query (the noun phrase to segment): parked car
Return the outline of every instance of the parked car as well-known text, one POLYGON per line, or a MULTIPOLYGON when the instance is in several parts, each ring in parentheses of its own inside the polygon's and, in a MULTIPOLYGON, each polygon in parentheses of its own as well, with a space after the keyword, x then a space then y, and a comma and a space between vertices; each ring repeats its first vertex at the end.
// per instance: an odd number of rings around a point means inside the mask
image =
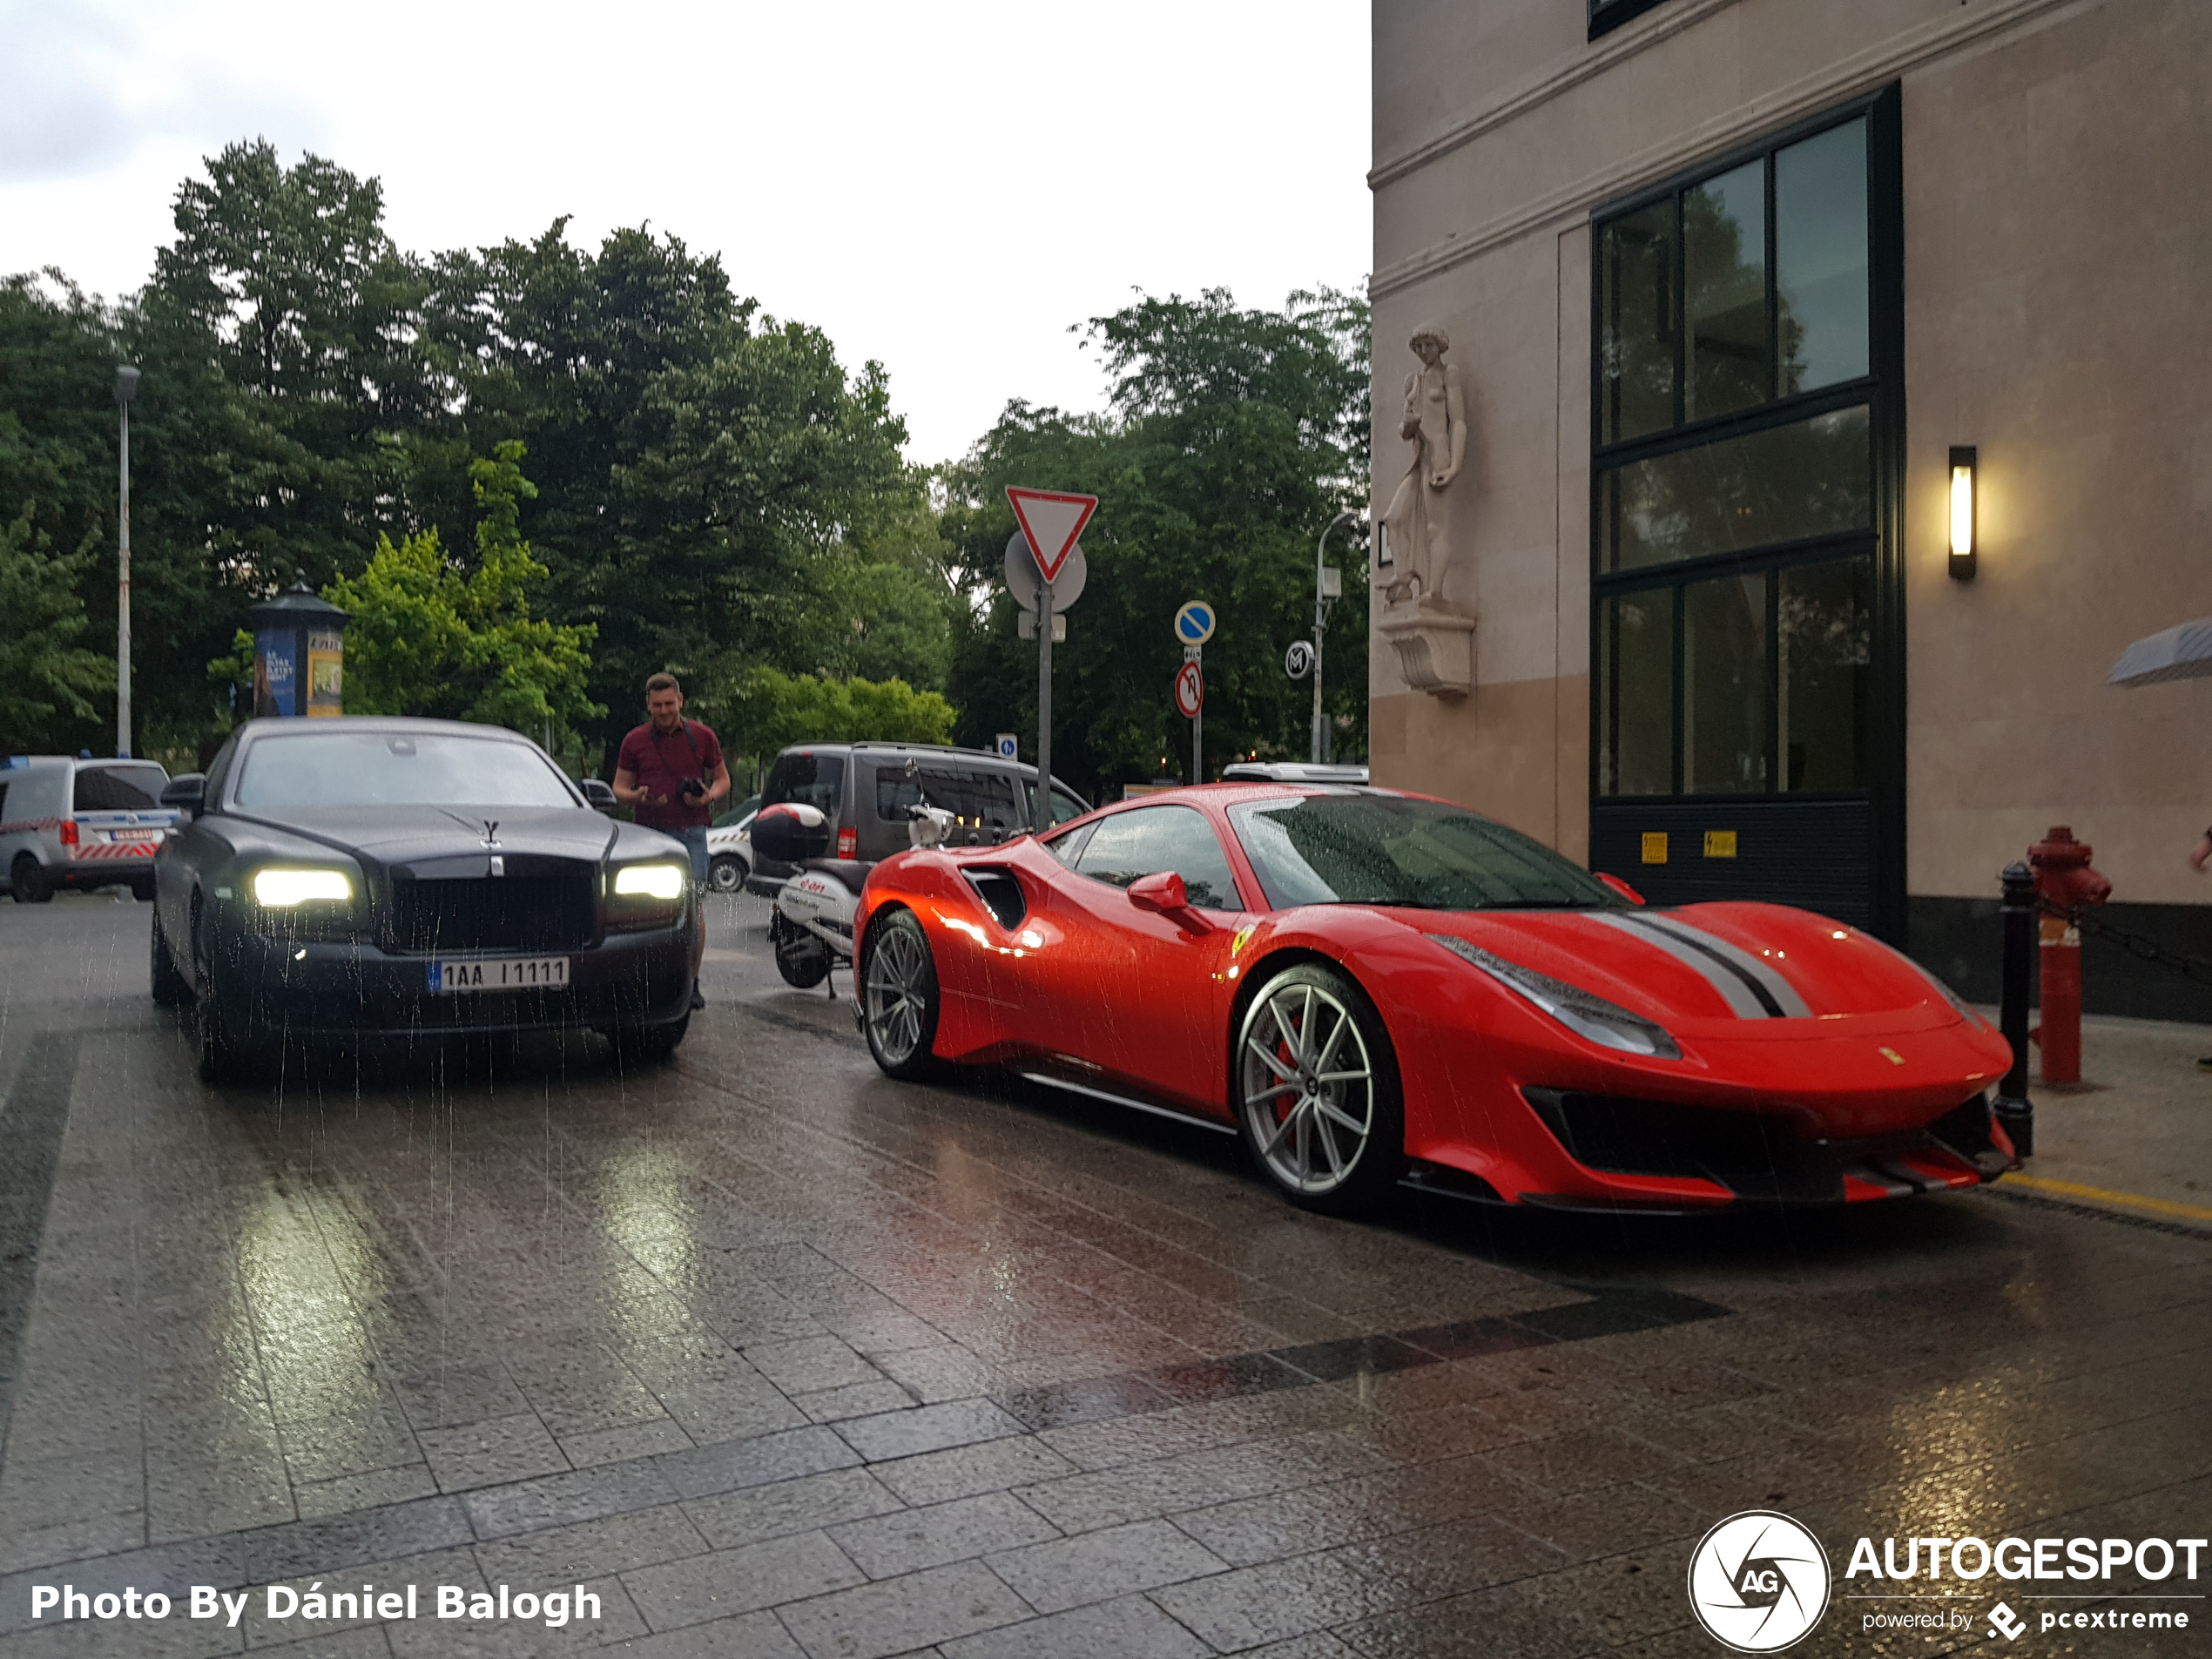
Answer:
POLYGON ((44 903, 59 889, 87 890, 126 883, 139 900, 151 900, 154 893, 153 856, 177 814, 158 799, 168 778, 162 765, 138 759, 30 756, 11 758, 0 766, 0 867, 16 903, 44 903))
POLYGON ((1741 1204, 1844 1205, 1980 1184, 2015 1163, 1988 1096, 2013 1058, 2006 1039, 1912 961, 1866 934, 1805 911, 1742 901, 1650 908, 1627 888, 1462 806, 1393 792, 1322 786, 1220 784, 1119 804, 1043 838, 997 847, 914 848, 874 867, 856 921, 861 1028, 881 1069, 904 1079, 955 1066, 1006 1067, 1036 1082, 1239 1134, 1257 1164, 1291 1203, 1341 1214, 1380 1204, 1400 1181, 1492 1203, 1589 1212, 1685 1213, 1741 1204))
POLYGON ((744 891, 754 861, 749 831, 759 809, 759 797, 753 796, 733 811, 719 814, 711 821, 706 837, 710 860, 708 886, 713 892, 733 894, 744 891))
POLYGON ((530 741, 502 729, 428 719, 337 717, 252 722, 233 735, 206 771, 172 780, 163 797, 185 819, 153 860, 158 891, 151 941, 152 990, 158 1002, 192 1006, 202 1076, 215 1082, 253 1070, 284 1040, 425 1037, 596 1028, 638 1060, 664 1059, 686 1034, 694 977, 699 908, 680 841, 594 810, 592 799, 530 741))
MULTIPOLYGON (((816 807, 826 816, 830 854, 844 863, 871 864, 907 846, 908 808, 926 800, 954 814, 944 843, 948 846, 990 845, 1028 831, 1034 823, 1035 768, 987 752, 908 743, 803 744, 783 751, 770 768, 760 798, 762 806, 791 801, 816 807)), ((773 897, 799 867, 756 856, 744 885, 758 895, 773 897)), ((1089 804, 1056 778, 1052 784, 1052 822, 1063 823, 1089 810, 1089 804)))
POLYGON ((1367 785, 1371 779, 1367 765, 1285 762, 1244 762, 1232 763, 1224 768, 1219 777, 1223 782, 1267 782, 1367 785))

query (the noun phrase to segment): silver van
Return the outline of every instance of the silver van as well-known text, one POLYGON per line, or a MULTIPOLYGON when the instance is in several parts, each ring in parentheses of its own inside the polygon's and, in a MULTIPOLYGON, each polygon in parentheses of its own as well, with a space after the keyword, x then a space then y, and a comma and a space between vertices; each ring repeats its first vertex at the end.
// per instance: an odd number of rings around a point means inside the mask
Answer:
POLYGON ((138 899, 150 901, 154 894, 153 855, 178 814, 158 799, 169 779, 163 766, 147 760, 17 755, 0 764, 0 873, 17 903, 45 902, 56 891, 127 884, 138 899))

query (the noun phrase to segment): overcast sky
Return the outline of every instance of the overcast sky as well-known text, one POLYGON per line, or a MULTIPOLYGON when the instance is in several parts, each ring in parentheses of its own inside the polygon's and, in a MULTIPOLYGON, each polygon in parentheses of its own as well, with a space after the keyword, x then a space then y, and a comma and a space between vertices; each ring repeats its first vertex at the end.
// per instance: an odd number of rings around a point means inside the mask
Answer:
POLYGON ((414 252, 533 236, 563 213, 580 243, 640 220, 723 256, 737 291, 829 332, 846 365, 882 361, 918 462, 957 455, 1013 398, 1096 408, 1102 380, 1069 327, 1132 296, 1227 286, 1244 305, 1277 305, 1295 287, 1357 287, 1368 269, 1368 10, 1365 0, 1070 0, 570 4, 496 6, 459 0, 338 6, 239 0, 0 0, 0 273, 57 265, 91 290, 116 296, 145 281, 179 181, 229 139, 264 135, 292 162, 308 149, 384 182, 389 231, 414 252))

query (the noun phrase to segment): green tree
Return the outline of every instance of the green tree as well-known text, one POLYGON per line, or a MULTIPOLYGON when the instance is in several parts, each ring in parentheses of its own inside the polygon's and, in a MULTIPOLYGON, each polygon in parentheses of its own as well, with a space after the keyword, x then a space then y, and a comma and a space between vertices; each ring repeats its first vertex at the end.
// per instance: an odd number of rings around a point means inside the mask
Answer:
MULTIPOLYGON (((551 571, 549 600, 563 617, 597 624, 593 696, 626 711, 648 673, 667 667, 699 684, 736 679, 728 664, 761 664, 795 672, 928 658, 927 642, 894 641, 887 656, 853 650, 855 617, 865 638, 883 618, 877 604, 903 604, 896 580, 854 574, 871 560, 855 536, 913 497, 917 485, 898 454, 904 436, 879 364, 848 376, 819 330, 761 316, 754 301, 738 298, 719 260, 640 229, 616 231, 593 253, 570 246, 561 220, 536 240, 441 257, 423 314, 427 347, 455 380, 471 442, 512 436, 527 442, 543 490, 530 527, 551 571)), ((421 501, 440 488, 427 450, 415 482, 421 501)))
POLYGON ((179 189, 174 209, 175 240, 157 253, 153 280, 138 300, 141 332, 216 375, 229 395, 223 421, 198 440, 220 453, 219 469, 199 494, 204 540, 232 586, 265 589, 300 577, 318 584, 361 562, 374 533, 404 528, 409 455, 402 435, 437 421, 447 392, 416 341, 428 275, 394 245, 384 226, 382 186, 310 153, 287 168, 266 139, 230 145, 179 189))
MULTIPOLYGON (((365 571, 332 583, 324 597, 348 610, 345 698, 350 712, 421 715, 487 722, 540 737, 550 727, 559 747, 574 740, 573 726, 606 712, 587 695, 592 624, 563 625, 530 615, 529 590, 543 584, 548 574, 519 532, 520 503, 536 493, 520 469, 524 446, 511 440, 471 466, 473 489, 482 512, 476 529, 477 563, 471 570, 447 556, 435 528, 393 542, 382 536, 365 571)), ((232 665, 218 662, 210 671, 220 674, 232 665)))
MULTIPOLYGON (((266 140, 230 145, 178 190, 172 236, 145 290, 114 306, 85 297, 56 273, 0 279, 0 523, 33 508, 32 529, 60 548, 114 545, 116 365, 145 371, 133 411, 134 669, 143 746, 202 744, 230 724, 229 689, 206 665, 227 649, 247 604, 300 576, 322 587, 440 526, 456 539, 482 515, 472 465, 507 440, 527 443, 539 495, 520 510, 546 578, 531 590, 533 616, 597 629, 586 700, 632 705, 644 674, 668 666, 703 683, 735 681, 734 664, 944 685, 958 612, 925 475, 904 465, 881 368, 847 372, 819 330, 767 318, 734 291, 720 261, 641 228, 615 232, 591 251, 570 246, 561 221, 536 240, 417 260, 393 245, 380 184, 313 154, 287 165, 266 140)), ((91 627, 112 627, 115 588, 94 560, 72 569, 91 627)), ((93 742, 112 711, 96 697, 82 738, 93 742)))
POLYGON ((0 631, 0 738, 22 749, 58 748, 97 713, 91 699, 115 685, 115 658, 78 644, 89 624, 75 585, 94 555, 89 545, 66 556, 52 553, 49 537, 33 526, 33 507, 28 504, 12 523, 0 524, 0 614, 8 619, 0 631))
POLYGON ((811 675, 787 675, 765 666, 750 671, 727 698, 724 727, 718 733, 730 752, 766 758, 794 742, 876 741, 944 744, 951 740, 955 711, 941 695, 933 691, 918 691, 898 678, 879 683, 859 678, 839 679, 811 675))
MULTIPOLYGON (((944 527, 961 588, 977 599, 956 636, 954 680, 962 689, 960 741, 980 744, 1001 728, 1035 732, 1035 645, 1016 642, 1015 604, 1004 591, 1000 563, 1015 523, 1002 491, 1010 483, 1096 494, 1101 505, 1082 540, 1090 578, 1055 658, 1055 770, 1089 793, 1110 794, 1116 783, 1187 770, 1190 725, 1175 713, 1170 686, 1182 658, 1170 624, 1183 600, 1208 599, 1222 620, 1205 652, 1209 773, 1232 755, 1304 759, 1308 752, 1311 685, 1288 679, 1280 663, 1286 644, 1312 632, 1315 538, 1337 512, 1365 497, 1366 472, 1367 315, 1364 303, 1338 293, 1294 294, 1281 312, 1238 308, 1225 291, 1209 291, 1196 300, 1149 298, 1089 325, 1114 385, 1108 415, 1082 417, 1015 402, 953 473, 944 527)), ((1346 594, 1330 618, 1325 689, 1340 759, 1366 753, 1366 613, 1364 560, 1338 550, 1346 594)))

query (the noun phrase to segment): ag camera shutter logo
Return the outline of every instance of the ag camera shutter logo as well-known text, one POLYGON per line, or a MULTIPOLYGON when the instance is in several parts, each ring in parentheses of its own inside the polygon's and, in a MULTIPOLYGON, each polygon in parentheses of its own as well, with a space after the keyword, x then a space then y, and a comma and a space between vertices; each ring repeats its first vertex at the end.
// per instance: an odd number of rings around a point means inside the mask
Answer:
POLYGON ((1754 1510, 1731 1516, 1709 1530, 1693 1554, 1687 1582, 1693 1611, 1706 1631, 1727 1647, 1744 1653, 1774 1653, 1793 1645, 1811 1631, 1824 1612, 1830 1598, 1831 1574, 1825 1554, 1815 1535, 1795 1520, 1775 1512, 1754 1510))

